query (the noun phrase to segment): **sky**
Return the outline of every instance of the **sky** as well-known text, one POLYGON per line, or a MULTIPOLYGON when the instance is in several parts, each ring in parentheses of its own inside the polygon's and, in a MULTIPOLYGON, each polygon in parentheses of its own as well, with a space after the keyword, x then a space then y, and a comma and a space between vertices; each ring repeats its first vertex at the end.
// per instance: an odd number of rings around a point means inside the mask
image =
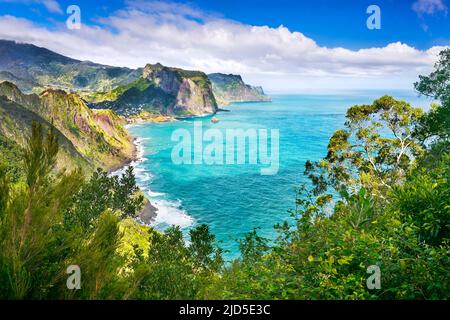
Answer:
POLYGON ((262 86, 270 93, 291 93, 370 89, 411 89, 418 76, 430 71, 440 50, 450 45, 450 33, 449 0, 317 0, 313 1, 293 0, 239 0, 155 1, 131 0, 87 1, 25 0, 0 0, 0 38, 35 44, 74 58, 100 63, 134 68, 158 62, 165 65, 200 70, 208 73, 217 72, 241 74, 246 82, 262 86), (66 11, 74 3, 80 8, 81 29, 68 29, 66 22, 70 15, 66 11), (374 12, 366 13, 369 5, 377 5, 380 11, 380 29, 369 29, 366 22, 374 12))

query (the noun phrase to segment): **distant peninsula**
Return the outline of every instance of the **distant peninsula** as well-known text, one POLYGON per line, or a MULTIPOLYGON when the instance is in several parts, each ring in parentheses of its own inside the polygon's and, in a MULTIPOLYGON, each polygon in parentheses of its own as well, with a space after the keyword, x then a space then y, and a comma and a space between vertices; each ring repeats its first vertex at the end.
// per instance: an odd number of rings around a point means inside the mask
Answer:
POLYGON ((271 101, 271 98, 265 94, 263 88, 259 86, 252 86, 245 83, 240 75, 217 73, 207 75, 212 84, 214 95, 219 105, 224 106, 234 102, 248 102, 271 101))

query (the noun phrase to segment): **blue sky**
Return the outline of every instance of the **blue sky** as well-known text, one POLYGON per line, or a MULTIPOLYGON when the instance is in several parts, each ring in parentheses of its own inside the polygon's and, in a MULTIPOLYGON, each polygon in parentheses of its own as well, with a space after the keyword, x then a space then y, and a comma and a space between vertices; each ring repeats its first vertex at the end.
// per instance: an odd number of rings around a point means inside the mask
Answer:
MULTIPOLYGON (((435 45, 450 45, 450 15, 444 10, 437 10, 432 14, 419 14, 412 9, 415 0, 317 0, 313 1, 291 0, 279 0, 275 1, 259 0, 197 0, 195 1, 171 1, 185 4, 234 20, 253 25, 266 25, 272 27, 283 25, 293 31, 299 31, 316 40, 320 45, 333 47, 342 46, 352 49, 364 48, 370 46, 383 46, 392 42, 401 41, 420 49, 426 49, 435 45), (365 23, 368 16, 365 8, 374 3, 380 7, 382 15, 382 30, 368 30, 365 23)), ((46 1, 28 1, 0 0, 0 14, 9 14, 20 17, 24 17, 46 25, 51 26, 54 20, 64 21, 66 16, 60 13, 72 3, 80 6, 86 23, 95 24, 97 19, 121 9, 125 6, 124 1, 113 0, 103 1, 90 1, 86 0, 76 1, 57 1, 62 11, 58 12, 49 12, 43 4, 46 1)))
POLYGON ((140 0, 111 1, 0 0, 0 37, 37 44, 76 58, 108 64, 135 67, 158 61, 166 64, 212 72, 217 71, 239 73, 251 81, 261 83, 276 91, 291 85, 290 91, 295 91, 299 88, 326 86, 346 89, 345 85, 376 88, 386 85, 403 88, 420 73, 432 67, 433 59, 441 47, 450 45, 450 18, 447 0, 318 0, 314 1, 286 0, 269 1, 253 0, 144 1, 140 0), (71 3, 80 6, 83 26, 82 30, 68 32, 65 27, 66 9, 71 3), (367 7, 373 3, 381 8, 381 30, 370 30, 366 27, 367 7), (272 81, 266 80, 269 74, 272 81))

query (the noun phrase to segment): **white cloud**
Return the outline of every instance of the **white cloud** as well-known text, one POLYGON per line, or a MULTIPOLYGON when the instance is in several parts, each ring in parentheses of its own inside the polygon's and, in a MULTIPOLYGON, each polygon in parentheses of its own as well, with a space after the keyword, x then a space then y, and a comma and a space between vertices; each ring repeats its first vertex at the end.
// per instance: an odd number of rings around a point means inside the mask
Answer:
POLYGON ((59 4, 56 0, 45 0, 41 2, 43 3, 43 4, 47 9, 50 12, 62 14, 63 12, 59 4))
POLYGON ((238 73, 255 84, 261 84, 270 91, 303 91, 307 89, 318 89, 397 88, 411 88, 418 74, 428 72, 431 68, 441 47, 434 47, 427 50, 419 50, 399 42, 389 44, 384 47, 353 50, 320 46, 312 39, 299 32, 294 32, 283 26, 273 28, 266 26, 253 26, 225 19, 215 14, 207 13, 191 7, 158 2, 131 1, 126 8, 99 20, 97 26, 86 25, 80 30, 67 30, 64 23, 51 29, 35 25, 31 21, 11 16, 0 16, 0 38, 32 43, 81 60, 88 60, 111 65, 134 67, 141 67, 148 63, 160 62, 167 65, 212 72, 238 73))
POLYGON ((444 0, 418 0, 413 3, 412 8, 414 11, 420 15, 427 14, 431 15, 437 12, 443 11, 446 15, 447 13, 447 7, 444 2, 444 0))

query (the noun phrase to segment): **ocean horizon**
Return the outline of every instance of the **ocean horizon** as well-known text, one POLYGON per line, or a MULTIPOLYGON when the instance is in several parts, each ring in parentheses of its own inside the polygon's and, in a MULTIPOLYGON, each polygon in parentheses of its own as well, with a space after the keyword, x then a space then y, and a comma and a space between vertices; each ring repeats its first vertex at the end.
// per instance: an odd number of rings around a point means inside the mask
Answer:
POLYGON ((412 91, 403 91, 383 92, 368 91, 349 94, 284 94, 272 95, 272 102, 250 102, 234 103, 226 107, 231 112, 221 112, 216 115, 218 123, 211 123, 212 116, 182 120, 178 122, 139 124, 129 126, 129 130, 137 139, 137 143, 140 150, 140 159, 134 163, 137 183, 158 210, 158 214, 152 225, 159 230, 163 230, 172 225, 179 225, 186 235, 193 226, 202 223, 207 224, 225 252, 225 259, 237 258, 239 254, 239 240, 248 232, 257 229, 260 235, 272 240, 276 238, 275 224, 291 220, 289 210, 295 208, 295 188, 309 181, 303 174, 305 162, 309 160, 316 161, 326 156, 328 141, 334 131, 344 126, 346 109, 356 104, 368 104, 385 93, 407 101, 413 105, 427 109, 431 101, 419 97, 412 91), (230 165, 184 164, 175 164, 171 156, 173 149, 176 143, 170 139, 174 131, 183 129, 193 133, 195 124, 200 122, 203 130, 214 129, 224 132, 228 129, 263 129, 279 131, 279 171, 273 175, 261 175, 262 164, 234 164, 230 165))

